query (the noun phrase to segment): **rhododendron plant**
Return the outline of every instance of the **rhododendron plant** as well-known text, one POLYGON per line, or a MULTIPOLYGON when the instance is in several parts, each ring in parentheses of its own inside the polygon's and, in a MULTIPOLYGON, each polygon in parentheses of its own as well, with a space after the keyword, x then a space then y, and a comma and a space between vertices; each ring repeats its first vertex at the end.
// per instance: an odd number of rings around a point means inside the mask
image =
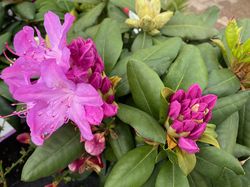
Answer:
POLYGON ((49 0, 31 1, 22 1, 0 2, 0 64, 0 113, 3 123, 0 127, 1 151, 4 160, 0 162, 0 186, 12 185, 12 170, 20 163, 21 181, 28 182, 36 181, 42 178, 51 186, 68 185, 78 186, 133 187, 190 187, 203 186, 212 187, 231 186, 244 187, 250 185, 249 175, 250 137, 250 128, 249 119, 250 103, 248 87, 249 63, 249 20, 231 20, 223 33, 214 27, 219 14, 219 8, 213 7, 198 15, 186 12, 184 1, 138 0, 53 1, 49 0), (15 155, 20 146, 24 146, 16 163, 10 164, 9 155, 15 155), (11 124, 19 135, 14 138, 5 136, 11 124), (17 149, 10 153, 7 148, 17 149), (8 127, 4 124, 7 119, 8 127))

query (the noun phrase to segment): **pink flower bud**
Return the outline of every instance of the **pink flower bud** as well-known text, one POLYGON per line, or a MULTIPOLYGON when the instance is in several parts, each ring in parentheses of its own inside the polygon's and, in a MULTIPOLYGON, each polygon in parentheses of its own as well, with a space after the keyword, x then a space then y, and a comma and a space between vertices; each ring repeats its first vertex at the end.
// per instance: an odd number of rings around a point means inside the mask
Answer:
POLYGON ((16 138, 18 142, 25 144, 30 144, 31 138, 29 133, 23 133, 19 134, 16 138))
POLYGON ((97 156, 101 154, 105 148, 105 138, 103 133, 96 133, 95 135, 94 133, 94 138, 92 140, 88 141, 86 139, 85 143, 85 147, 86 153, 87 151, 90 155, 97 156))

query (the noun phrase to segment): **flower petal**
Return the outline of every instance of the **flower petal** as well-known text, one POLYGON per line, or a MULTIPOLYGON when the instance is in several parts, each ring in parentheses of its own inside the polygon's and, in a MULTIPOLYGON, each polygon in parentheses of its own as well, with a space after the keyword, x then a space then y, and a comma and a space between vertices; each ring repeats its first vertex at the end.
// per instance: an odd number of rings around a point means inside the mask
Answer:
POLYGON ((197 140, 201 137, 204 132, 206 128, 206 123, 202 123, 202 124, 197 125, 193 130, 189 136, 190 139, 197 140))
POLYGON ((192 140, 187 138, 182 137, 180 138, 179 138, 178 142, 178 146, 183 150, 191 154, 199 152, 199 148, 196 143, 196 142, 192 140))
POLYGON ((171 119, 174 120, 179 116, 181 109, 181 104, 179 102, 175 100, 176 101, 171 102, 169 109, 169 114, 168 114, 171 119))
POLYGON ((201 102, 207 103, 208 106, 206 107, 210 110, 212 110, 213 109, 215 105, 217 100, 217 96, 213 94, 210 94, 206 95, 201 98, 201 102))
POLYGON ((109 103, 104 102, 102 106, 104 114, 104 118, 111 117, 112 117, 116 115, 118 111, 118 107, 115 103, 114 101, 112 104, 107 104, 109 103))
POLYGON ((104 151, 105 147, 105 139, 104 135, 100 133, 97 133, 95 134, 93 139, 89 141, 85 141, 85 146, 84 144, 85 148, 86 152, 87 152, 92 155, 94 156, 98 156, 99 155, 104 151))
POLYGON ((56 104, 51 105, 44 102, 37 102, 34 107, 29 110, 27 114, 27 123, 30 128, 32 141, 37 145, 42 145, 45 139, 47 138, 54 132, 63 125, 67 117, 66 118, 66 114, 67 108, 65 107, 60 105, 60 102, 58 105, 56 104))
POLYGON ((193 99, 198 98, 202 96, 202 91, 200 86, 198 85, 200 84, 194 84, 190 87, 188 88, 190 89, 188 89, 186 97, 190 99, 193 99))
POLYGON ((85 112, 87 121, 92 125, 98 125, 102 122, 103 116, 104 116, 102 107, 88 106, 83 107, 85 108, 85 112))
POLYGON ((77 102, 73 102, 69 111, 69 118, 76 124, 80 131, 82 138, 89 141, 93 139, 94 137, 91 130, 90 125, 87 120, 86 117, 84 106, 83 106, 77 102))
POLYGON ((179 103, 180 102, 185 98, 185 94, 184 90, 181 89, 179 90, 171 96, 170 101, 171 102, 175 101, 176 99, 179 103))

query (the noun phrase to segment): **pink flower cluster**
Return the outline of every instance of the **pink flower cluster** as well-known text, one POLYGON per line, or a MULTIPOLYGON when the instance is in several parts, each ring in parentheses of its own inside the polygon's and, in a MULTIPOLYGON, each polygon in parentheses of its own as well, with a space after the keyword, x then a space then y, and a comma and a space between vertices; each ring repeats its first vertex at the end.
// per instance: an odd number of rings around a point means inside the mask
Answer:
POLYGON ((217 96, 210 94, 202 96, 202 90, 198 84, 193 84, 188 90, 186 94, 183 90, 179 90, 171 96, 170 101, 170 107, 168 115, 172 121, 172 125, 168 128, 168 134, 178 140, 178 146, 183 150, 189 153, 195 153, 199 151, 196 141, 201 137, 204 132, 206 128, 207 123, 208 123, 212 116, 212 110, 216 104, 217 96))
MULTIPOLYGON (((43 39, 38 29, 35 28, 38 37, 34 36, 34 29, 28 26, 26 26, 14 36, 14 45, 15 53, 18 57, 13 64, 2 71, 1 77, 9 87, 11 93, 16 100, 27 105, 26 115, 28 124, 30 128, 32 141, 38 145, 42 145, 44 141, 48 137, 59 128, 70 120, 79 128, 83 140, 87 142, 96 141, 91 129, 92 125, 100 125, 104 118, 114 116, 117 112, 117 106, 114 100, 114 91, 113 84, 109 78, 104 74, 104 64, 98 53, 94 43, 91 39, 85 40, 81 38, 73 40, 68 46, 67 41, 67 34, 74 20, 73 16, 69 14, 65 14, 65 22, 61 24, 59 17, 51 12, 45 13, 44 25, 48 36, 49 42, 43 39)), ((102 141, 102 151, 105 146, 102 141)))

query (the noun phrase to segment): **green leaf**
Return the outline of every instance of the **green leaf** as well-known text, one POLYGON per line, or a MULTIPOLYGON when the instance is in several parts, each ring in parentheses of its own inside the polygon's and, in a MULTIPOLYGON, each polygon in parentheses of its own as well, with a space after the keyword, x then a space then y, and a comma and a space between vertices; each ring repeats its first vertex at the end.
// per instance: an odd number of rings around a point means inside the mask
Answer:
POLYGON ((25 19, 32 20, 35 18, 35 14, 36 8, 34 3, 30 2, 23 2, 19 3, 15 5, 15 9, 16 13, 20 15, 21 17, 25 19))
POLYGON ((218 134, 218 141, 222 149, 232 154, 235 146, 237 137, 239 122, 239 117, 238 112, 235 112, 224 121, 221 124, 217 125, 216 131, 218 134))
POLYGON ((11 95, 9 91, 9 89, 7 85, 2 81, 0 81, 0 95, 5 98, 8 99, 8 100, 13 102, 14 100, 11 95))
POLYGON ((238 133, 238 142, 241 144, 246 146, 250 148, 250 114, 250 97, 249 97, 246 103, 239 112, 239 120, 240 118, 238 133))
POLYGON ((165 26, 161 29, 161 33, 167 36, 176 36, 181 37, 188 40, 206 40, 212 38, 218 34, 218 31, 214 28, 209 25, 204 21, 202 17, 195 15, 192 14, 188 15, 178 12, 175 13, 175 14, 165 26))
POLYGON ((6 33, 0 35, 0 55, 1 55, 5 47, 5 44, 7 41, 8 43, 11 37, 11 33, 10 32, 6 32, 6 33))
POLYGON ((151 175, 148 179, 142 186, 143 187, 151 187, 155 186, 156 179, 158 175, 161 168, 161 166, 162 162, 160 162, 156 164, 153 171, 151 175))
POLYGON ((200 148, 200 153, 196 154, 197 162, 196 167, 195 169, 205 176, 208 177, 212 178, 216 178, 220 176, 223 172, 225 167, 226 168, 238 174, 243 175, 244 171, 239 161, 230 154, 220 149, 214 147, 208 146, 210 147, 204 147, 200 148))
POLYGON ((247 41, 250 37, 250 19, 240 19, 242 20, 237 20, 237 23, 238 25, 241 29, 241 41, 243 42, 247 41))
POLYGON ((236 75, 228 69, 218 69, 216 70, 212 70, 210 74, 209 73, 208 85, 205 91, 203 92, 206 94, 211 93, 217 95, 218 97, 222 97, 234 94, 240 89, 240 82, 236 75))
POLYGON ((165 133, 163 129, 157 121, 152 117, 146 113, 136 108, 127 105, 121 104, 119 104, 119 108, 117 116, 124 122, 128 124, 134 128, 141 136, 147 139, 153 140, 153 141, 165 144, 166 139, 165 137, 165 133))
POLYGON ((243 187, 247 186, 248 187, 250 186, 250 161, 248 160, 244 163, 243 167, 245 172, 245 175, 240 177, 242 178, 241 179, 244 186, 243 187))
POLYGON ((159 77, 156 72, 155 72, 144 63, 143 62, 135 61, 134 62, 133 60, 128 63, 127 70, 129 84, 133 99, 136 105, 142 110, 153 116, 154 116, 155 120, 159 118, 159 111, 161 103, 160 97, 161 91, 164 87, 163 83, 159 77))
POLYGON ((55 172, 65 168, 70 163, 80 156, 83 152, 83 145, 80 141, 79 133, 75 131, 74 127, 69 125, 65 125, 65 126, 61 128, 55 133, 47 140, 45 142, 43 146, 37 147, 33 154, 29 158, 26 162, 23 168, 22 173, 22 181, 33 181, 45 177, 49 176, 55 172))
POLYGON ((230 170, 229 170, 225 168, 223 173, 218 179, 214 180, 213 180, 212 184, 213 182, 213 187, 220 187, 224 186, 229 187, 243 187, 241 181, 240 177, 230 170))
POLYGON ((105 3, 100 3, 89 11, 83 16, 75 22, 73 28, 74 32, 79 33, 77 32, 83 31, 87 28, 94 25, 96 22, 98 18, 102 12, 105 6, 105 3))
POLYGON ((169 161, 162 163, 162 165, 159 173, 157 177, 155 187, 187 187, 189 186, 187 178, 181 170, 178 165, 174 164, 169 161))
POLYGON ((119 26, 117 22, 116 21, 109 18, 107 18, 102 22, 94 40, 96 44, 99 53, 104 61, 105 67, 105 71, 108 75, 115 65, 121 53, 123 44, 119 26))
POLYGON ((214 26, 214 25, 217 21, 219 17, 220 11, 220 9, 216 6, 212 6, 210 7, 203 13, 201 17, 202 17, 203 22, 212 27, 214 26))
POLYGON ((141 146, 130 151, 119 160, 113 168, 105 183, 105 187, 112 187, 116 186, 123 187, 128 187, 132 186, 135 187, 139 187, 147 181, 153 171, 155 163, 156 153, 157 155, 157 150, 155 147, 149 146, 141 146))
POLYGON ((250 155, 250 148, 249 148, 245 146, 240 144, 236 144, 234 147, 233 154, 236 158, 245 157, 249 157, 250 155))
POLYGON ((135 11, 135 0, 110 0, 110 2, 119 7, 123 9, 124 8, 128 8, 133 11, 135 11))
POLYGON ((190 154, 181 150, 178 147, 176 150, 177 160, 178 158, 178 164, 181 169, 185 175, 188 175, 194 168, 196 164, 196 158, 195 154, 190 154))
POLYGON ((131 51, 134 52, 140 49, 142 49, 147 48, 152 46, 153 44, 152 36, 148 35, 146 32, 142 32, 138 34, 135 39, 131 47, 131 51))
POLYGON ((201 86, 202 90, 203 89, 207 86, 208 76, 207 69, 205 64, 197 47, 196 47, 192 45, 184 45, 180 53, 175 61, 171 66, 167 74, 164 78, 164 82, 165 86, 166 86, 176 91, 176 90, 181 89, 188 89, 192 84, 197 83, 201 86))
POLYGON ((109 142, 117 159, 119 159, 130 150, 134 147, 134 141, 130 130, 128 125, 125 124, 120 121, 116 120, 115 127, 116 128, 112 129, 112 133, 115 133, 115 137, 110 136, 109 142))
POLYGON ((107 7, 108 13, 108 17, 109 17, 116 20, 119 23, 120 27, 120 31, 123 33, 128 31, 129 29, 128 25, 125 22, 125 20, 128 18, 127 15, 122 11, 123 10, 115 6, 110 2, 109 2, 107 7))
POLYGON ((229 116, 235 112, 241 109, 247 101, 249 96, 249 92, 245 91, 242 91, 236 94, 224 97, 218 99, 216 104, 213 110, 213 116, 211 122, 212 123, 218 125, 222 122, 229 116))
POLYGON ((159 76, 160 76, 165 73, 167 69, 172 62, 176 57, 182 44, 182 42, 180 38, 171 38, 162 43, 158 45, 154 46, 144 49, 138 50, 131 55, 124 58, 119 61, 111 73, 111 75, 116 75, 121 77, 122 79, 118 85, 116 89, 117 90, 116 94, 117 96, 121 96, 125 95, 129 93, 129 87, 127 77, 127 63, 132 59, 144 62, 146 64, 151 68, 157 72, 159 76))
POLYGON ((225 35, 228 47, 231 49, 235 49, 236 47, 240 42, 240 30, 235 19, 232 19, 228 24, 225 30, 225 35))
POLYGON ((199 49, 201 53, 203 59, 207 67, 209 73, 210 72, 213 70, 215 70, 219 69, 219 64, 217 52, 215 47, 214 47, 208 43, 204 43, 196 46, 199 48, 199 49))
POLYGON ((212 185, 208 179, 208 178, 205 177, 199 173, 195 171, 193 171, 188 175, 189 185, 191 187, 211 187, 212 185))

